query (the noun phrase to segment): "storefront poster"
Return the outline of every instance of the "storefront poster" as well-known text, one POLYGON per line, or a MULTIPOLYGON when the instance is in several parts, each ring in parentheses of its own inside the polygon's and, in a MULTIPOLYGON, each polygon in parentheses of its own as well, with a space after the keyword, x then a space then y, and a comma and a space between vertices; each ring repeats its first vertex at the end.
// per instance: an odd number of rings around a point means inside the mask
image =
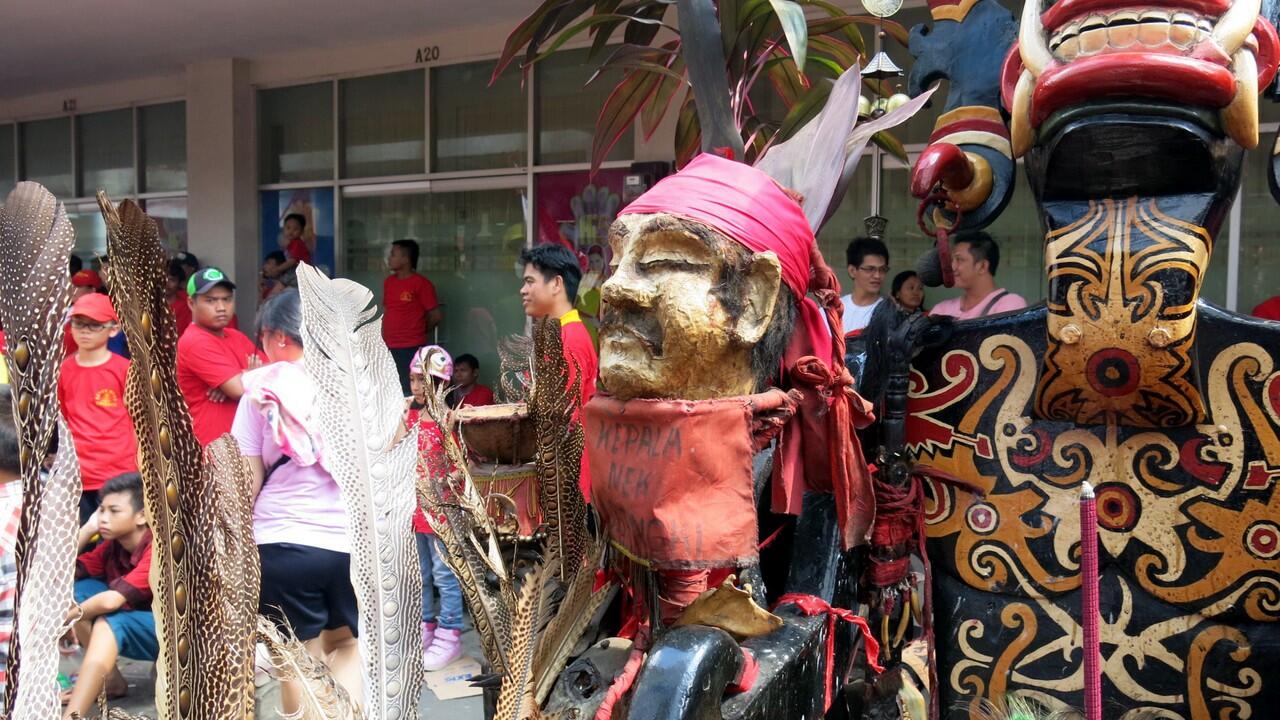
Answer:
POLYGON ((260 260, 264 260, 273 251, 284 251, 286 247, 283 229, 284 219, 291 214, 302 214, 307 220, 302 237, 311 251, 314 265, 326 274, 333 276, 335 265, 334 195, 332 188, 310 188, 262 192, 261 225, 262 230, 260 260))

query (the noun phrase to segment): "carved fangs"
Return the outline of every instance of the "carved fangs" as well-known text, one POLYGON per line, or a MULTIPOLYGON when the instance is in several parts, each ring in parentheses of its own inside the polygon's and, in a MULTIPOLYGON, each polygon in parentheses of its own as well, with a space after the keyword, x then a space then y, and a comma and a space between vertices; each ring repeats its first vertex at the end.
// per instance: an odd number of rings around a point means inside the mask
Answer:
POLYGON ((1222 49, 1226 55, 1234 56, 1243 45, 1253 30, 1259 16, 1262 0, 1235 0, 1227 11, 1221 17, 1212 29, 1212 38, 1222 49))
POLYGON ((1234 53, 1232 66, 1233 72, 1236 82, 1236 93, 1231 103, 1220 111, 1220 119, 1225 132, 1238 144, 1247 150, 1255 148, 1259 142, 1258 93, 1258 76, 1257 63, 1254 55, 1249 49, 1241 48, 1234 53))
POLYGON ((1054 62, 1053 56, 1049 49, 1041 16, 1041 0, 1027 0, 1024 6, 1019 35, 1019 51, 1024 68, 1029 71, 1033 77, 1037 77, 1054 62))
POLYGON ((1010 125, 1010 140, 1013 154, 1015 158, 1023 156, 1032 146, 1035 137, 1030 115, 1032 95, 1036 81, 1029 70, 1024 69, 1020 76, 1016 86, 1012 101, 1010 125))

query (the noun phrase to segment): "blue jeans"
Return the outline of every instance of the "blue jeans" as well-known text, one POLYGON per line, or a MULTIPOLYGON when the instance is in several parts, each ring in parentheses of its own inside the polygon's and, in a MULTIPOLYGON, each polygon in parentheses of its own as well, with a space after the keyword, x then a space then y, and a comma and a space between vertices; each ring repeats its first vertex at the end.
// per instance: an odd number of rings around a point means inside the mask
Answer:
MULTIPOLYGON (((111 629, 116 641, 119 655, 136 660, 155 661, 158 657, 159 648, 156 634, 154 616, 151 610, 133 610, 121 609, 114 612, 101 616, 111 629)), ((74 596, 77 603, 82 603, 94 596, 109 589, 108 585, 100 579, 92 578, 86 578, 75 581, 74 596)))
POLYGON ((422 622, 436 622, 441 629, 458 630, 463 629, 463 598, 457 578, 443 559, 444 549, 439 539, 432 535, 417 533, 416 537, 419 553, 420 566, 423 579, 422 606, 422 622), (435 597, 434 590, 438 590, 440 595, 438 606, 435 597))

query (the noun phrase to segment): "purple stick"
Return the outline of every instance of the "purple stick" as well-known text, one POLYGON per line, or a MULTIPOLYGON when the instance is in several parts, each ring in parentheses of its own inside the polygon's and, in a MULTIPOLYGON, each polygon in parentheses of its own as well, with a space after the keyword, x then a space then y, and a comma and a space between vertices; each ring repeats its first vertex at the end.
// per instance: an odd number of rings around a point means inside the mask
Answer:
POLYGON ((1083 637, 1085 713, 1086 720, 1102 720, 1101 701, 1100 651, 1099 630, 1100 621, 1096 500, 1092 486, 1087 482, 1083 482, 1080 499, 1082 613, 1083 637))

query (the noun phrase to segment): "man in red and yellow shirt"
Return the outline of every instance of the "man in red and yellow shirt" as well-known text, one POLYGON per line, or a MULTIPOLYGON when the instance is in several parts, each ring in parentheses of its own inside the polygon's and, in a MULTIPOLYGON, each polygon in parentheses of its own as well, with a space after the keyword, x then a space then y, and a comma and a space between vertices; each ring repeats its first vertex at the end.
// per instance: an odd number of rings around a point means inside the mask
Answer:
MULTIPOLYGON (((580 382, 581 403, 585 405, 595 393, 598 374, 598 358, 589 332, 574 305, 582 273, 577 257, 568 248, 558 245, 540 245, 524 252, 520 258, 524 268, 520 295, 525 314, 534 318, 555 317, 560 321, 563 350, 569 365, 571 385, 580 382)), ((584 497, 589 503, 591 481, 585 454, 581 464, 580 484, 584 497)))
POLYGON ((265 359, 252 340, 231 326, 233 319, 234 283, 217 268, 207 267, 193 274, 186 285, 193 320, 179 340, 177 350, 177 376, 179 387, 191 412, 194 432, 201 445, 207 445, 230 430, 243 389, 241 378, 243 372, 260 366, 265 359))
POLYGON ((109 338, 119 333, 118 318, 107 295, 91 293, 82 296, 71 306, 69 327, 77 346, 75 354, 66 358, 62 364, 58 387, 58 398, 73 439, 82 477, 83 489, 80 506, 80 524, 86 522, 99 505, 99 489, 111 478, 137 470, 136 461, 137 442, 133 425, 124 402, 125 383, 130 361, 110 351, 107 346, 109 338))
POLYGON ((430 332, 441 322, 443 314, 434 285, 416 271, 420 250, 417 240, 403 239, 392 243, 387 262, 391 274, 384 280, 382 332, 383 338, 396 363, 404 395, 409 397, 409 365, 416 351, 429 343, 430 332))

